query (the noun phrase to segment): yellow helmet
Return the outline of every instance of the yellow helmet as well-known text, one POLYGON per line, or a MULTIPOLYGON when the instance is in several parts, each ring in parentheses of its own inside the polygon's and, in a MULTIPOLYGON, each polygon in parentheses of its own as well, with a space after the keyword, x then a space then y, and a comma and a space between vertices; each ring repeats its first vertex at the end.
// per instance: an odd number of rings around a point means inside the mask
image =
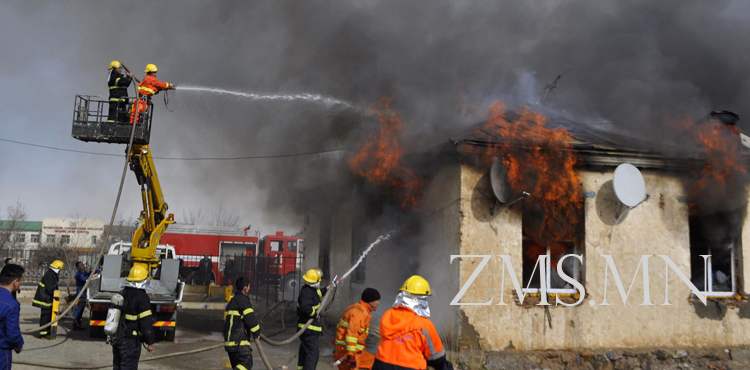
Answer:
POLYGON ((146 65, 145 69, 145 73, 158 72, 158 67, 154 64, 150 63, 146 65))
POLYGON ((306 283, 311 284, 315 284, 320 282, 322 278, 323 274, 322 272, 323 271, 318 268, 311 268, 306 271, 302 278, 306 283))
POLYGON ((132 266, 126 279, 131 282, 140 282, 144 280, 148 277, 149 273, 148 268, 145 264, 137 263, 132 266))
POLYGON ((428 281, 424 277, 417 275, 413 275, 405 280, 400 290, 412 294, 416 295, 427 296, 431 295, 431 289, 428 281))
POLYGON ((120 61, 118 60, 112 60, 109 65, 108 69, 118 69, 122 67, 122 65, 120 61))
POLYGON ((64 268, 64 262, 61 260, 57 259, 53 261, 52 261, 49 266, 54 269, 60 269, 60 270, 64 268))

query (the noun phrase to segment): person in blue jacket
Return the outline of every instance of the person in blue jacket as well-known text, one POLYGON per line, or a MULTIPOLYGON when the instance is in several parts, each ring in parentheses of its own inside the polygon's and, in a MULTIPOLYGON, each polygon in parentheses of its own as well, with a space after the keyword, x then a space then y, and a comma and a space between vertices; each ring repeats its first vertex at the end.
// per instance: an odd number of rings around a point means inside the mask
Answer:
POLYGON ((20 305, 12 293, 20 291, 22 277, 24 272, 24 268, 15 264, 6 264, 0 273, 0 370, 10 370, 12 365, 12 350, 19 354, 23 347, 24 341, 19 327, 20 305))
MULTIPOLYGON (((86 267, 84 263, 80 261, 76 261, 76 269, 77 271, 75 275, 76 291, 76 296, 82 291, 91 273, 86 267)), ((83 329, 82 321, 82 317, 86 306, 86 292, 84 292, 79 300, 77 305, 74 310, 74 322, 73 326, 75 330, 79 330, 83 329)))

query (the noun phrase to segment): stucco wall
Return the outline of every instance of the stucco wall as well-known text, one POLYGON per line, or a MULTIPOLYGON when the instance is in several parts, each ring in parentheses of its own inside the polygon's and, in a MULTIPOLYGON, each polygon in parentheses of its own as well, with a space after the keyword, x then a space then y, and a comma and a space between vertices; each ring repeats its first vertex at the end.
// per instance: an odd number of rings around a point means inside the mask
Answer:
MULTIPOLYGON (((506 305, 498 305, 502 269, 500 259, 494 257, 464 298, 463 302, 479 302, 494 299, 490 306, 464 306, 460 308, 468 328, 460 334, 469 342, 476 341, 483 351, 511 348, 522 350, 666 346, 750 345, 750 319, 742 319, 739 308, 729 307, 723 316, 702 319, 689 299, 689 289, 670 271, 669 278, 669 305, 664 305, 665 263, 657 256, 649 259, 651 299, 655 306, 641 306, 643 287, 640 274, 635 281, 627 305, 623 305, 610 276, 607 292, 608 306, 599 305, 604 299, 604 261, 601 255, 613 255, 627 290, 641 255, 666 255, 689 277, 690 273, 688 211, 680 181, 657 172, 645 171, 644 176, 650 197, 627 215, 621 223, 613 224, 608 206, 607 182, 612 179, 612 172, 580 172, 585 193, 585 284, 587 295, 582 305, 571 308, 552 305, 548 307, 550 326, 542 306, 522 306, 516 303, 507 275, 503 297, 506 305)), ((486 174, 468 166, 461 166, 460 253, 466 255, 510 255, 519 281, 522 269, 521 250, 521 214, 518 208, 495 207, 486 174)), ((479 259, 465 259, 460 266, 460 281, 465 282, 478 263, 479 259)), ((743 244, 750 245, 747 232, 743 232, 743 244)), ((748 257, 739 265, 748 266, 748 257)))

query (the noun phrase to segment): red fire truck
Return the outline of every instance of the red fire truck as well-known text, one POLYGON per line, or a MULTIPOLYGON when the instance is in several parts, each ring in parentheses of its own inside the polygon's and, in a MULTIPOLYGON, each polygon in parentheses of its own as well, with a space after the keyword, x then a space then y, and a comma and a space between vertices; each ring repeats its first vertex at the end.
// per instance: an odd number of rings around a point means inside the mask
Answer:
MULTIPOLYGON (((189 283, 196 282, 194 271, 201 265, 201 259, 205 262, 210 259, 212 276, 210 279, 219 284, 224 283, 224 275, 227 264, 248 257, 261 257, 257 260, 272 262, 266 265, 264 273, 272 275, 281 280, 286 284, 294 284, 293 280, 301 267, 301 262, 303 254, 303 239, 296 236, 285 235, 281 230, 261 238, 258 234, 254 235, 247 235, 247 230, 240 230, 236 228, 199 226, 174 224, 170 226, 168 230, 161 238, 161 244, 171 245, 175 248, 176 258, 181 259, 184 272, 182 278, 189 283)), ((250 266, 244 266, 243 270, 247 270, 250 266)))

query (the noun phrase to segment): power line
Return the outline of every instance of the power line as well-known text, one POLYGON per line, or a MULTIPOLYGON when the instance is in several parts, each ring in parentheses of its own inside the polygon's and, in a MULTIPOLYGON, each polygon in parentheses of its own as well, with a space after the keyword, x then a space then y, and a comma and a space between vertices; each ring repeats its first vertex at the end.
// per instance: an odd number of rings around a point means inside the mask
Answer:
MULTIPOLYGON (((283 158, 307 156, 345 151, 345 148, 330 149, 317 151, 290 153, 268 154, 258 154, 238 156, 217 156, 195 157, 181 157, 159 156, 154 156, 154 158, 162 160, 196 161, 211 160, 217 161, 228 160, 270 159, 277 158, 283 158)), ((3 142, 32 147, 56 151, 98 156, 115 157, 124 157, 124 154, 120 154, 99 152, 86 151, 47 145, 39 144, 4 138, 0 138, 0 142, 3 142)))

